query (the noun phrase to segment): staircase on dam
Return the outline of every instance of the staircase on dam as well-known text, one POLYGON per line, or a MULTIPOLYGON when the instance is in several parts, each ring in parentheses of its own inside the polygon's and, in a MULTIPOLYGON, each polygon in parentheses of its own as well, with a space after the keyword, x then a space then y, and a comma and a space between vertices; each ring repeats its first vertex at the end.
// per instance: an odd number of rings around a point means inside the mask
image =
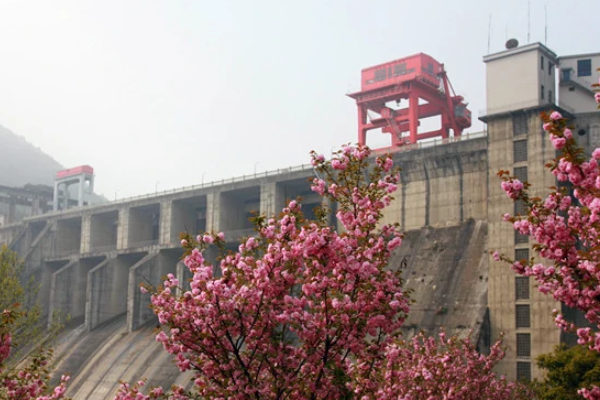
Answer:
MULTIPOLYGON (((174 382, 188 383, 187 377, 180 376, 169 356, 154 339, 157 320, 149 307, 149 296, 140 292, 139 284, 159 285, 163 276, 173 272, 183 283, 191 276, 181 261, 180 232, 224 231, 229 248, 235 250, 240 237, 252 234, 252 226, 248 219, 254 211, 271 214, 282 208, 288 199, 302 198, 303 209, 310 215, 313 208, 323 203, 321 197, 311 192, 308 181, 315 174, 309 166, 278 173, 195 187, 96 206, 70 209, 28 218, 21 223, 0 227, 0 243, 9 244, 25 261, 25 271, 41 283, 40 300, 50 323, 55 310, 69 315, 72 321, 60 338, 56 353, 59 358, 57 373, 69 372, 73 377, 67 394, 75 398, 108 399, 114 395, 119 379, 133 381, 146 377, 150 383, 168 386, 174 382)), ((449 333, 467 334, 472 329, 482 349, 489 345, 487 321, 487 167, 486 136, 480 135, 424 145, 418 144, 393 156, 402 168, 400 187, 384 216, 384 222, 400 222, 406 233, 405 240, 390 264, 391 269, 406 264, 403 274, 406 287, 412 289, 415 303, 405 326, 408 336, 422 329, 434 332, 444 325, 449 333)), ((210 252, 208 258, 214 258, 217 252, 210 252)))

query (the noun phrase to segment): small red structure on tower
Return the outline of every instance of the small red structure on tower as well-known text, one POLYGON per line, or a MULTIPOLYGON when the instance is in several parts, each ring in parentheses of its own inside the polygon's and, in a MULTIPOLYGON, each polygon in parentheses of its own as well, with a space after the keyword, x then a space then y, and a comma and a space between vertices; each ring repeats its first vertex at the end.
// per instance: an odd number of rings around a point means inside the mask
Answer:
POLYGON ((397 147, 423 139, 437 137, 448 138, 450 128, 455 136, 459 136, 464 129, 471 126, 471 113, 467 108, 463 97, 450 92, 451 87, 444 66, 428 55, 420 53, 402 59, 363 69, 361 75, 361 91, 347 95, 356 100, 358 108, 359 143, 366 144, 366 135, 369 130, 380 129, 385 133, 391 134, 391 148, 397 147), (418 134, 419 119, 441 115, 441 129, 418 134), (408 108, 391 108, 390 103, 394 102, 398 107, 402 99, 408 99, 408 108), (423 104, 419 104, 419 99, 424 100, 423 104), (373 117, 370 112, 377 114, 373 117))

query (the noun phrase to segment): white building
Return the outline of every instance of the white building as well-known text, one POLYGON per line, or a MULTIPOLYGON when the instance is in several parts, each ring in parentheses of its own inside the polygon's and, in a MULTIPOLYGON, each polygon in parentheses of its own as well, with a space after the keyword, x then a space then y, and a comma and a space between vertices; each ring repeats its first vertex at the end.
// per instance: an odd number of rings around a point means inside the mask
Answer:
MULTIPOLYGON (((527 210, 521 202, 512 204, 500 187, 500 181, 496 175, 499 170, 508 170, 520 179, 532 183, 531 194, 540 197, 547 194, 547 188, 556 184, 555 179, 544 166, 557 155, 543 133, 540 113, 558 110, 574 125, 578 143, 588 150, 600 144, 600 116, 591 86, 599 76, 595 69, 600 66, 600 54, 559 57, 540 42, 519 47, 515 40, 505 51, 485 56, 487 88, 487 110, 481 120, 487 123, 488 137, 488 247, 517 260, 535 256, 528 236, 516 234, 511 225, 501 221, 503 213, 522 214, 527 210), (559 90, 559 107, 554 96, 559 90), (555 78, 559 70, 561 79, 559 84, 555 78)), ((553 351, 555 345, 572 340, 555 326, 551 310, 563 308, 552 297, 538 292, 533 281, 527 277, 517 276, 505 262, 496 262, 490 255, 489 270, 488 301, 492 342, 504 334, 504 343, 507 347, 506 356, 497 369, 511 379, 539 378, 543 375, 534 362, 539 355, 553 351)), ((567 319, 575 320, 581 318, 578 313, 563 309, 567 319)))
POLYGON ((556 73, 557 55, 539 42, 527 45, 510 48, 504 51, 488 55, 483 58, 487 68, 486 87, 487 115, 528 108, 549 104, 554 104, 556 99, 556 73))
POLYGON ((593 99, 594 93, 592 90, 591 85, 598 82, 598 76, 597 69, 600 68, 600 53, 587 54, 564 56, 559 57, 560 78, 559 89, 559 105, 564 108, 570 110, 574 110, 578 113, 593 112, 597 111, 597 107, 593 99))

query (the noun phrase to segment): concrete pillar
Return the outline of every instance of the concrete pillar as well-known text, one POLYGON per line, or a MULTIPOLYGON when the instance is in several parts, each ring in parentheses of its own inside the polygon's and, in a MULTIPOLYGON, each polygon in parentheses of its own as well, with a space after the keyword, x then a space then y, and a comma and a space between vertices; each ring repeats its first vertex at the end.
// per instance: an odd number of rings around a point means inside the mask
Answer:
POLYGON ((129 207, 124 207, 119 210, 118 218, 117 239, 117 249, 121 250, 127 248, 129 244, 128 242, 129 226, 129 211, 130 211, 129 207))
POLYGON ((91 223, 92 215, 85 215, 82 217, 81 234, 80 253, 84 254, 90 252, 91 248, 91 223))
POLYGON ((8 212, 7 221, 8 224, 12 223, 16 221, 16 200, 15 195, 10 195, 9 204, 9 208, 8 212))
POLYGON ((144 258, 145 254, 128 254, 115 257, 117 258, 108 259, 89 271, 88 276, 87 294, 85 323, 87 330, 91 330, 100 324, 127 312, 128 304, 129 280, 129 269, 144 258))
POLYGON ((55 181, 54 183, 53 202, 53 210, 56 211, 59 209, 59 183, 55 181))
POLYGON ((84 203, 84 192, 85 178, 82 174, 79 179, 78 194, 78 207, 83 207, 84 203))
MULTIPOLYGON (((128 331, 131 332, 137 329, 147 322, 156 317, 149 307, 151 301, 149 293, 142 293, 140 289, 141 284, 146 283, 157 286, 161 283, 160 280, 162 276, 167 275, 162 273, 161 269, 159 253, 154 251, 143 258, 129 269, 129 278, 127 300, 127 321, 128 331)), ((175 272, 177 260, 173 260, 173 265, 170 272, 175 272)))
POLYGON ((276 199, 277 187, 276 182, 266 182, 260 184, 260 213, 269 216, 273 215, 276 211, 275 210, 276 199))
POLYGON ((184 263, 183 261, 179 261, 176 265, 176 276, 180 283, 180 285, 184 290, 188 290, 190 286, 189 285, 189 281, 192 277, 192 273, 184 263))
POLYGON ((206 231, 210 232, 219 230, 220 222, 220 206, 219 202, 220 196, 220 192, 214 192, 207 194, 207 210, 206 231))
POLYGON ((63 199, 64 203, 63 208, 64 210, 68 209, 69 201, 70 197, 69 188, 70 185, 67 183, 63 183, 63 188, 64 186, 63 192, 64 194, 63 199))
MULTIPOLYGON (((48 302, 48 326, 50 326, 54 321, 55 314, 68 315, 72 318, 74 318, 83 314, 75 315, 72 308, 73 292, 78 287, 74 285, 74 268, 78 261, 74 260, 69 262, 61 268, 52 273, 50 280, 50 292, 48 302)), ((79 303, 80 305, 85 304, 85 297, 79 303)))
POLYGON ((160 206, 160 211, 159 234, 159 244, 169 244, 171 241, 171 233, 172 207, 173 207, 171 199, 166 199, 161 201, 160 206))

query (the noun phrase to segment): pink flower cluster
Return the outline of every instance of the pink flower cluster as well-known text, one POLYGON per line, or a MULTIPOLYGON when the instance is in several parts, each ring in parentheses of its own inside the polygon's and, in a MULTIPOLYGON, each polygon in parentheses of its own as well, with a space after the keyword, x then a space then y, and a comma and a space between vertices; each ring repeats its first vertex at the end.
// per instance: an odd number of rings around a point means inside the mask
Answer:
POLYGON ((20 312, 17 310, 4 310, 1 317, 0 330, 0 397, 10 399, 33 400, 54 400, 63 399, 66 391, 66 385, 69 379, 69 376, 62 376, 59 385, 50 390, 48 384, 50 377, 46 369, 49 359, 49 351, 43 351, 39 354, 31 358, 27 364, 21 368, 7 367, 6 364, 12 345, 12 340, 11 329, 15 316, 20 312), (2 397, 3 393, 6 397, 2 397))
MULTIPOLYGON (((537 287, 541 292, 550 294, 558 301, 584 312, 587 320, 600 330, 600 224, 600 170, 598 162, 600 158, 600 149, 594 150, 590 158, 586 159, 578 146, 566 121, 557 111, 548 116, 544 115, 544 128, 548 133, 555 148, 562 151, 548 167, 559 182, 560 186, 542 199, 530 196, 527 189, 514 190, 515 182, 520 186, 519 182, 502 170, 500 174, 503 180, 502 187, 511 199, 524 201, 528 208, 528 215, 511 217, 507 215, 504 219, 513 223, 513 228, 535 240, 534 248, 542 259, 551 260, 550 265, 529 260, 513 260, 513 269, 519 274, 533 277, 537 282, 537 287)), ((588 328, 579 329, 572 323, 564 319, 562 315, 555 313, 555 323, 564 330, 576 330, 580 344, 588 345, 593 350, 600 351, 600 333, 594 333, 588 328)), ((579 392, 589 399, 600 399, 600 390, 596 389, 579 392)))
MULTIPOLYGON (((374 394, 367 398, 380 400, 417 399, 427 400, 431 399, 466 400, 491 399, 527 399, 532 397, 526 389, 495 374, 492 369, 504 356, 500 341, 492 347, 489 355, 484 356, 477 352, 475 347, 469 338, 461 339, 457 337, 447 338, 444 332, 440 332, 438 340, 422 333, 409 340, 395 342, 386 348, 385 355, 379 362, 376 377, 370 376, 363 381, 359 379, 359 384, 368 387, 374 394)), ((358 363, 355 368, 360 371, 362 366, 358 363)))
POLYGON ((389 399, 470 399, 485 394, 503 397, 513 388, 502 380, 496 380, 491 368, 501 355, 498 346, 490 357, 479 356, 468 342, 458 345, 447 343, 453 349, 443 354, 435 353, 433 342, 420 336, 410 345, 403 344, 400 328, 409 310, 409 299, 402 289, 401 270, 389 265, 392 253, 403 242, 398 225, 380 225, 383 209, 389 205, 400 178, 389 155, 369 162, 370 150, 364 146, 344 146, 330 162, 317 153, 312 153, 312 163, 318 176, 313 183, 313 190, 337 204, 337 219, 343 226, 343 233, 337 232, 325 219, 307 220, 298 201, 292 200, 277 218, 265 216, 257 220, 257 235, 244 240, 236 253, 223 253, 216 267, 211 265, 202 254, 208 245, 225 248, 223 235, 208 234, 182 238, 186 251, 184 261, 193 276, 184 288, 171 273, 152 297, 152 307, 164 329, 155 337, 175 358, 180 371, 194 370, 194 386, 190 394, 178 387, 167 393, 158 387, 142 395, 144 381, 133 385, 123 384, 116 399, 127 400, 212 398, 217 399, 389 399))

